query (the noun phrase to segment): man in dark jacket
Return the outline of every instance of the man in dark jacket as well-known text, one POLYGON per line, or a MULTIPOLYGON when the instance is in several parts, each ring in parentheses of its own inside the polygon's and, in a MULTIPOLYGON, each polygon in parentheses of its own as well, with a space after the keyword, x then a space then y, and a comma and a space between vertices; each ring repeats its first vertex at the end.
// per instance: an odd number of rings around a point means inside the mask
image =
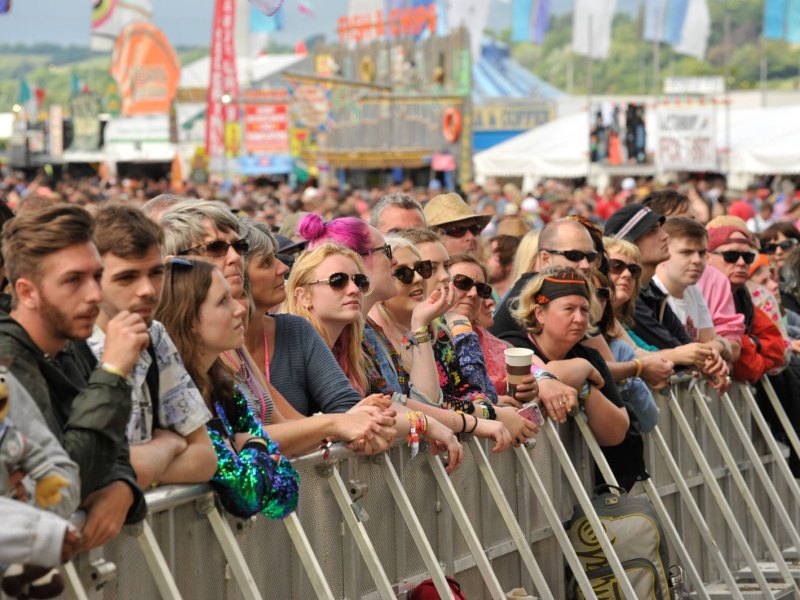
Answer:
POLYGON ((85 550, 99 546, 117 536, 123 524, 142 520, 146 508, 129 460, 125 429, 130 416, 131 390, 126 378, 139 353, 148 343, 147 329, 140 315, 123 312, 109 322, 106 348, 97 370, 75 351, 74 342, 81 342, 90 335, 99 311, 102 265, 93 241, 93 223, 88 212, 76 206, 60 205, 14 218, 4 227, 2 249, 8 276, 12 287, 12 306, 10 314, 0 313, 0 355, 10 361, 10 369, 35 400, 48 426, 80 469, 82 507, 88 512, 83 534, 85 550))

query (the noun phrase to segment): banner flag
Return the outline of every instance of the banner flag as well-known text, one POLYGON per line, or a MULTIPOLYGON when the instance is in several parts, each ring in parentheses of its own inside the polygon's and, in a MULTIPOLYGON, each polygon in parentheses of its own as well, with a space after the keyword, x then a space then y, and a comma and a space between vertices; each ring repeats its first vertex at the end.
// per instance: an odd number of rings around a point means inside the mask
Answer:
POLYGON ((786 19, 786 31, 785 40, 791 43, 800 43, 800 0, 787 0, 786 19))
POLYGON ((544 36, 549 27, 551 0, 538 0, 532 28, 532 38, 535 43, 542 44, 544 40, 544 36))
POLYGON ((666 35, 664 40, 670 44, 675 45, 680 44, 685 27, 689 24, 687 18, 688 11, 691 0, 670 0, 666 17, 666 35))
POLYGON ((781 40, 785 38, 785 33, 787 0, 765 0, 764 4, 763 27, 763 37, 766 39, 776 39, 781 40))
POLYGON ((149 22, 153 17, 152 0, 93 0, 91 37, 90 42, 90 50, 96 52, 109 52, 113 50, 117 38, 123 29, 129 24, 142 21, 149 22))
MULTIPOLYGON (((232 152, 236 149, 226 147, 226 131, 228 123, 239 124, 239 94, 234 37, 235 21, 235 0, 216 0, 212 34, 210 61, 210 74, 207 98, 206 125, 206 153, 212 161, 223 158, 227 150, 232 152)), ((236 137, 229 134, 228 139, 232 141, 236 137)))
POLYGON ((0 14, 5 14, 9 12, 10 12, 11 6, 11 0, 0 0, 0 14))
POLYGON ((692 56, 700 60, 704 60, 711 29, 711 18, 707 3, 707 0, 689 0, 684 26, 679 43, 674 46, 675 52, 686 55, 692 56))
POLYGON ((168 113, 177 91, 181 71, 179 62, 165 35, 155 26, 145 21, 128 24, 118 37, 111 60, 110 74, 117 81, 122 101, 121 113, 126 116, 145 114, 164 114, 168 113))
POLYGON ((611 27, 617 0, 575 0, 573 15, 573 27, 572 48, 574 53, 598 59, 607 59, 610 50, 611 40, 611 27))
POLYGON ((530 41, 530 24, 533 14, 534 0, 512 0, 512 28, 511 39, 515 42, 523 42, 530 41))

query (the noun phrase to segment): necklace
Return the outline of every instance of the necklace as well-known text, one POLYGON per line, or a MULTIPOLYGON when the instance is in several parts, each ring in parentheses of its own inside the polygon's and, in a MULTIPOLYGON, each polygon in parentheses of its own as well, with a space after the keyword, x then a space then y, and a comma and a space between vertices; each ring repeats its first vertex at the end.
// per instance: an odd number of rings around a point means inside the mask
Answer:
POLYGON ((260 407, 259 421, 263 424, 268 424, 271 420, 271 411, 268 407, 267 397, 265 391, 261 385, 255 386, 253 381, 253 377, 245 356, 241 352, 238 348, 234 350, 237 359, 233 359, 228 352, 224 352, 224 356, 227 360, 235 369, 240 380, 244 382, 254 399, 259 403, 260 407))

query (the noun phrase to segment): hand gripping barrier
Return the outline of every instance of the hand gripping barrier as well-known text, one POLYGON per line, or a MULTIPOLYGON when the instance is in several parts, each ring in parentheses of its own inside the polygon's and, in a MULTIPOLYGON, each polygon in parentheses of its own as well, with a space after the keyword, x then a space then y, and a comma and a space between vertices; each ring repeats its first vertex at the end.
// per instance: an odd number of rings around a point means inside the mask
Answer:
MULTIPOLYGON (((594 461, 609 484, 616 481, 582 413, 563 427, 549 421, 527 446, 497 455, 488 452, 489 445, 470 436, 461 436, 465 449, 463 465, 449 476, 441 459, 424 448, 415 460, 401 444, 376 457, 358 457, 336 445, 326 457, 320 451, 293 460, 301 475, 301 500, 297 513, 282 521, 232 518, 220 510, 208 485, 169 486, 146 493, 150 513, 146 522, 125 530, 115 541, 64 567, 70 598, 277 598, 347 598, 388 599, 400 597, 429 576, 441 597, 450 597, 444 575, 455 576, 470 599, 503 599, 512 588, 522 587, 542 598, 565 598, 564 565, 569 564, 586 599, 596 597, 562 526, 576 502, 582 506, 618 579, 621 597, 634 598, 632 587, 590 501, 594 461)), ((798 543, 800 489, 750 390, 739 384, 721 399, 689 377, 676 378, 667 394, 655 393, 661 408, 660 425, 646 437, 646 461, 652 478, 639 486, 652 502, 666 530, 673 562, 681 563, 697 598, 800 598, 796 585, 797 566, 782 555, 785 549, 798 543), (771 566, 758 561, 769 556, 771 566)), ((781 408, 770 387, 765 386, 770 401, 781 408)))

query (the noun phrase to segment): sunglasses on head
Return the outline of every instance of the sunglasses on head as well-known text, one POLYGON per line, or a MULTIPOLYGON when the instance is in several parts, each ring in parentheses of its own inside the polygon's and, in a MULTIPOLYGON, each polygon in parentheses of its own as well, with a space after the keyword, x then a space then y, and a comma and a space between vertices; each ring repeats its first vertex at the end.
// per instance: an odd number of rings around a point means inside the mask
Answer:
POLYGON ((580 263, 585 258, 590 263, 594 262, 598 254, 596 251, 586 252, 575 250, 564 250, 566 251, 547 249, 541 250, 552 254, 564 256, 568 261, 575 263, 580 263))
POLYGON ((779 243, 769 243, 764 246, 764 253, 770 255, 774 254, 779 247, 782 251, 786 252, 790 250, 798 244, 798 240, 793 238, 789 238, 779 243))
POLYGON ((241 238, 231 243, 223 240, 215 240, 198 245, 178 253, 178 255, 184 255, 194 253, 214 258, 219 258, 225 256, 232 247, 236 253, 243 257, 249 252, 249 243, 241 238))
POLYGON ((361 293, 367 294, 370 289, 370 283, 369 278, 366 274, 358 273, 351 275, 341 272, 337 272, 324 279, 317 280, 309 282, 309 285, 324 283, 329 285, 331 289, 338 291, 344 290, 352 280, 361 293))
POLYGON ((642 270, 641 266, 635 263, 625 263, 624 261, 617 259, 611 259, 609 262, 610 273, 614 275, 621 275, 627 269, 634 279, 638 279, 640 277, 642 270))
POLYGON ((369 249, 364 252, 360 253, 360 256, 369 256, 377 252, 383 252, 386 257, 389 261, 392 261, 393 256, 391 247, 388 243, 384 245, 379 247, 369 249))
POLYGON ((455 274, 452 279, 454 287, 462 291, 468 292, 473 287, 475 287, 478 296, 483 299, 490 299, 492 292, 492 287, 486 283, 474 281, 472 278, 461 274, 455 274))
POLYGON ((729 251, 717 251, 711 252, 711 254, 720 255, 726 263, 732 264, 736 264, 740 258, 748 265, 752 264, 755 261, 756 253, 751 251, 735 251, 731 250, 729 251))
POLYGON ((454 225, 442 227, 440 228, 444 235, 449 237, 460 238, 465 236, 467 232, 471 232, 473 236, 478 237, 481 233, 484 227, 478 224, 473 224, 471 225, 454 225))
POLYGON ((432 261, 428 260, 416 262, 413 267, 401 266, 395 269, 393 276, 405 285, 410 285, 413 281, 415 272, 419 274, 423 279, 428 279, 432 276, 433 270, 433 266, 432 261))

